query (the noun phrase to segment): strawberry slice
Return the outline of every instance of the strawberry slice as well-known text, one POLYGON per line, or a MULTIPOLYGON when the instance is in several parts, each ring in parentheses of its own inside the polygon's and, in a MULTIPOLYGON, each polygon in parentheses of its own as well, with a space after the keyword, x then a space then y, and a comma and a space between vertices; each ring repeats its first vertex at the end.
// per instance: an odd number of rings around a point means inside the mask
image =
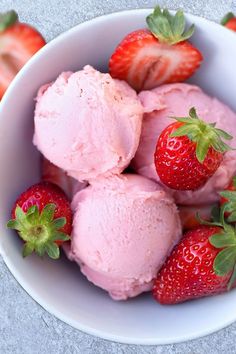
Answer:
POLYGON ((39 49, 45 45, 45 41, 39 32, 35 29, 27 24, 21 23, 18 20, 18 16, 15 11, 12 10, 4 14, 0 14, 0 99, 17 73, 23 66, 39 49))
POLYGON ((112 77, 127 81, 132 87, 138 91, 145 89, 151 89, 165 83, 181 82, 190 77, 197 69, 203 60, 202 53, 186 40, 192 36, 194 29, 193 25, 185 32, 185 20, 183 12, 179 10, 173 17, 166 8, 163 12, 159 7, 156 7, 153 13, 147 17, 147 23, 150 30, 146 29, 141 29, 128 34, 118 46, 109 61, 109 69, 112 77))
POLYGON ((221 21, 221 24, 231 30, 236 32, 236 19, 235 15, 231 12, 230 12, 226 14, 221 21))

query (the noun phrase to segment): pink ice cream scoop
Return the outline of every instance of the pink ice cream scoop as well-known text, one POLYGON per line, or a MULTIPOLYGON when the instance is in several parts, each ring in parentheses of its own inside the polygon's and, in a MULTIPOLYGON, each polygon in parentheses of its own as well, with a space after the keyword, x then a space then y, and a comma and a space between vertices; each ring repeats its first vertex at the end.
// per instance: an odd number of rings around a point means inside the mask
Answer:
POLYGON ((120 173, 126 168, 133 157, 138 146, 141 130, 143 108, 134 90, 125 82, 112 79, 109 74, 103 74, 97 71, 90 66, 85 66, 83 70, 73 73, 69 72, 61 74, 54 83, 45 85, 39 90, 35 112, 35 126, 34 143, 46 158, 54 164, 63 169, 71 176, 80 181, 93 179, 102 176, 108 176, 120 173))
POLYGON ((116 300, 123 300, 137 295, 145 291, 151 290, 154 277, 174 246, 180 239, 182 233, 179 215, 175 204, 170 196, 156 183, 141 176, 128 174, 126 175, 115 176, 99 181, 94 181, 92 185, 77 193, 73 199, 72 206, 75 212, 74 217, 71 248, 67 254, 70 259, 75 261, 80 265, 82 273, 93 283, 109 292, 110 296, 116 300))
MULTIPOLYGON (((199 116, 207 122, 216 122, 216 127, 225 130, 234 137, 229 143, 231 146, 236 147, 236 114, 229 108, 218 100, 207 95, 198 87, 188 84, 168 84, 149 91, 143 91, 138 95, 144 107, 145 115, 144 113, 142 132, 138 149, 132 164, 136 172, 159 182, 160 181, 155 169, 154 160, 154 154, 158 138, 161 132, 170 124, 175 121, 168 117, 175 116, 187 116, 190 108, 194 106, 199 116)), ((222 163, 216 172, 203 187, 194 192, 190 191, 176 191, 168 189, 175 199, 177 203, 185 205, 209 204, 218 200, 218 196, 217 192, 225 188, 229 183, 236 170, 236 151, 233 150, 226 153, 222 163)))

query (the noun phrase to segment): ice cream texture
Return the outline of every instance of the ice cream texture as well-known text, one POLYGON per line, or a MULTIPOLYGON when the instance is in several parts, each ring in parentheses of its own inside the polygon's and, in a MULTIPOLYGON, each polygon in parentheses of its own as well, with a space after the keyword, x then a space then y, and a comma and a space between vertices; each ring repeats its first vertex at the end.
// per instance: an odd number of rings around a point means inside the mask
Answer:
POLYGON ((135 91, 125 82, 113 79, 109 74, 103 74, 88 65, 76 73, 66 72, 61 74, 54 83, 42 86, 38 93, 34 119, 35 125, 35 132, 33 142, 46 158, 55 165, 63 169, 71 176, 80 181, 88 180, 120 173, 128 166, 135 153, 138 146, 141 130, 143 109, 135 91))
MULTIPOLYGON (((189 109, 194 106, 196 109, 199 117, 209 123, 216 122, 216 127, 225 130, 234 137, 229 143, 231 146, 236 147, 236 114, 229 108, 218 100, 207 95, 198 87, 193 85, 180 83, 182 84, 168 84, 149 91, 143 91, 138 95, 143 105, 145 114, 144 114, 142 130, 139 147, 132 164, 136 172, 147 177, 159 182, 160 181, 155 169, 154 160, 154 153, 158 138, 161 132, 170 124, 175 121, 169 117, 175 116, 177 117, 184 116, 188 116, 189 109)), ((236 150, 231 150, 224 155, 223 161, 217 171, 208 181, 204 186, 196 191, 176 191, 168 189, 177 203, 185 205, 194 205, 209 204, 217 201, 219 197, 217 192, 225 188, 229 183, 236 170, 236 150)))
POLYGON ((41 180, 49 182, 58 185, 66 194, 70 201, 76 193, 87 186, 87 182, 80 182, 71 177, 68 176, 65 171, 58 167, 54 165, 42 156, 41 163, 41 180))
POLYGON ((71 248, 67 254, 69 258, 79 264, 82 272, 91 282, 109 292, 110 296, 116 300, 123 300, 137 295, 145 291, 151 290, 153 281, 158 271, 176 243, 180 240, 182 233, 180 221, 177 209, 172 199, 157 183, 138 175, 127 174, 125 175, 115 176, 94 182, 89 186, 76 194, 72 202, 72 206, 74 210, 74 217, 71 248))

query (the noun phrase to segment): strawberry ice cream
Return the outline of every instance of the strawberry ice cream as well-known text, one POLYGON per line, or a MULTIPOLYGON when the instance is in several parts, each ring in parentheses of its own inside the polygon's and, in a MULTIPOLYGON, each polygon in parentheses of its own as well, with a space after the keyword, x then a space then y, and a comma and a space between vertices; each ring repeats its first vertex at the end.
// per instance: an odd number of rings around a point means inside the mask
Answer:
POLYGON ((74 73, 70 72, 62 73, 54 83, 45 85, 39 90, 35 112, 35 126, 34 143, 46 158, 54 164, 63 169, 71 176, 80 181, 89 180, 102 176, 109 176, 120 173, 126 168, 133 157, 138 146, 141 130, 143 110, 135 92, 127 83, 114 79, 108 74, 103 74, 97 71, 90 66, 86 66, 83 70, 74 73))
POLYGON ((48 160, 43 157, 42 160, 41 166, 42 176, 42 180, 45 181, 53 183, 57 185, 66 193, 66 194, 70 201, 76 193, 87 186, 87 182, 80 182, 72 177, 68 176, 65 171, 49 162, 48 160))
MULTIPOLYGON (((194 106, 196 109, 199 117, 209 123, 216 122, 216 127, 226 130, 234 137, 229 144, 236 148, 236 114, 229 108, 218 100, 205 94, 199 87, 187 84, 168 84, 149 91, 143 91, 138 95, 144 107, 145 115, 144 113, 142 132, 139 147, 132 164, 136 172, 159 182, 154 163, 154 153, 157 141, 160 134, 166 126, 173 123, 173 119, 168 117, 174 116, 178 117, 183 116, 188 116, 189 109, 194 106)), ((203 187, 194 192, 190 191, 180 191, 168 190, 174 197, 177 203, 185 205, 195 205, 215 202, 218 198, 217 192, 225 188, 229 183, 236 170, 236 152, 233 150, 226 153, 220 166, 216 172, 203 187)))
POLYGON ((98 181, 94 181, 92 185, 77 193, 73 199, 72 206, 75 212, 73 226, 71 249, 67 254, 70 259, 75 261, 79 264, 84 275, 96 285, 108 291, 111 297, 117 300, 123 300, 137 295, 145 291, 151 290, 154 277, 174 246, 180 239, 182 233, 178 211, 172 199, 156 183, 138 175, 127 174, 113 177, 98 181))

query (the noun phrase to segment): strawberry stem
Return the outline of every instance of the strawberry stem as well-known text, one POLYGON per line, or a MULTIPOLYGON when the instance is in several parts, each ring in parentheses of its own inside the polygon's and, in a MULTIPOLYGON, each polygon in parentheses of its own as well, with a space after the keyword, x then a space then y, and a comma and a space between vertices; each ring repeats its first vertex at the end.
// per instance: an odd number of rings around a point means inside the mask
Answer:
POLYGON ((158 6, 154 9, 153 13, 146 17, 146 21, 150 30, 155 37, 161 42, 166 43, 172 45, 184 41, 188 39, 193 35, 194 29, 194 25, 191 25, 189 29, 185 32, 186 22, 184 16, 184 14, 182 10, 177 11, 175 15, 173 15, 166 9, 163 10, 158 6))
POLYGON ((13 10, 11 10, 5 13, 0 13, 0 33, 3 32, 7 29, 15 24, 18 20, 18 14, 13 10))
POLYGON ((221 25, 225 26, 228 22, 229 20, 235 17, 233 13, 231 12, 228 13, 223 17, 221 21, 221 25))

